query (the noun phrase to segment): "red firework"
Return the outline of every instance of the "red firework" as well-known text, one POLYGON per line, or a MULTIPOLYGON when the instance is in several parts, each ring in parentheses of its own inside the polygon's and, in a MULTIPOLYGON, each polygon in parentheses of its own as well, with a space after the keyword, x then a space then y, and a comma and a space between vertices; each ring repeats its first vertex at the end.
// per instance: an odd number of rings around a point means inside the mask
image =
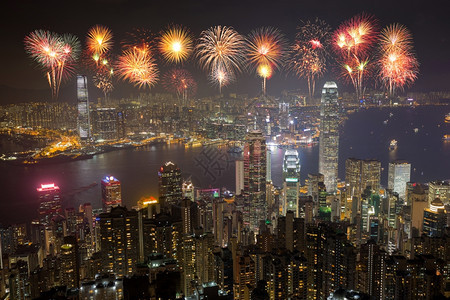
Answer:
POLYGON ((197 85, 196 81, 192 77, 191 73, 184 69, 172 69, 163 76, 163 80, 162 82, 164 86, 167 91, 176 93, 178 97, 182 97, 182 99, 187 99, 195 94, 197 89, 197 85))

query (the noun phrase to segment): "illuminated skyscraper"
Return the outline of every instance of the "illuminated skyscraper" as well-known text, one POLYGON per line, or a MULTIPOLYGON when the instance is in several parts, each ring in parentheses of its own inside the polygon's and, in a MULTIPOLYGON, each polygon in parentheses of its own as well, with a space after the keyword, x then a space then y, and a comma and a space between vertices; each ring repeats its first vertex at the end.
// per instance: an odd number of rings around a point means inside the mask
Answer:
POLYGON ((339 133, 338 129, 339 123, 339 117, 338 112, 339 108, 338 101, 338 89, 335 82, 326 82, 322 90, 321 106, 320 111, 320 126, 319 149, 319 172, 324 175, 324 181, 327 191, 330 193, 336 192, 337 188, 338 164, 339 133))
POLYGON ((430 203, 430 207, 425 209, 423 217, 423 233, 431 237, 442 237, 444 234, 444 230, 446 226, 447 217, 447 213, 443 203, 438 197, 430 203))
POLYGON ((77 121, 78 127, 78 131, 81 141, 89 141, 91 138, 90 117, 89 104, 87 84, 87 76, 83 75, 77 75, 77 82, 78 116, 77 121))
POLYGON ((118 113, 115 108, 98 108, 93 111, 93 135, 95 140, 99 141, 106 140, 106 141, 117 140, 119 137, 119 117, 118 113))
POLYGON ((113 207, 122 205, 121 190, 121 184, 119 180, 112 176, 107 176, 101 181, 102 197, 103 208, 103 212, 109 212, 111 209, 113 207))
POLYGON ((168 208, 182 199, 182 183, 181 170, 177 166, 177 165, 169 161, 164 164, 160 169, 158 173, 159 181, 159 194, 160 204, 162 208, 168 208))
POLYGON ((393 162, 389 163, 388 178, 388 189, 399 194, 400 199, 405 199, 406 193, 406 183, 410 181, 411 165, 407 161, 398 160, 393 162))
POLYGON ((74 236, 65 236, 64 239, 64 243, 61 247, 61 283, 69 288, 74 288, 79 286, 79 267, 77 259, 78 253, 76 237, 74 236))
POLYGON ((60 188, 53 183, 50 184, 41 184, 41 187, 37 189, 39 196, 39 206, 38 210, 39 216, 39 221, 46 226, 49 225, 52 218, 54 216, 62 213, 61 205, 60 192, 60 188))
POLYGON ((266 220, 267 216, 266 189, 266 178, 267 174, 266 170, 267 166, 266 143, 265 138, 260 131, 250 131, 246 138, 244 149, 244 192, 246 211, 246 222, 250 227, 253 232, 258 233, 259 223, 262 220, 266 220))
POLYGON ((361 195, 366 188, 370 187, 372 190, 377 191, 380 186, 381 166, 381 162, 377 160, 364 160, 353 158, 347 158, 345 165, 345 179, 348 193, 348 197, 356 197, 361 200, 361 195))
POLYGON ((103 267, 103 271, 107 273, 113 273, 120 277, 128 275, 132 275, 135 271, 138 258, 139 241, 138 226, 138 215, 136 211, 129 211, 124 207, 119 206, 112 208, 110 212, 100 214, 100 224, 101 250, 103 267))
POLYGON ((300 182, 300 166, 298 154, 297 150, 286 150, 284 155, 283 166, 283 194, 284 198, 283 205, 283 212, 285 215, 288 210, 294 212, 295 216, 298 217, 298 205, 300 182))
POLYGON ((235 163, 235 168, 236 188, 236 195, 240 195, 242 191, 244 188, 244 161, 242 160, 236 160, 235 163))

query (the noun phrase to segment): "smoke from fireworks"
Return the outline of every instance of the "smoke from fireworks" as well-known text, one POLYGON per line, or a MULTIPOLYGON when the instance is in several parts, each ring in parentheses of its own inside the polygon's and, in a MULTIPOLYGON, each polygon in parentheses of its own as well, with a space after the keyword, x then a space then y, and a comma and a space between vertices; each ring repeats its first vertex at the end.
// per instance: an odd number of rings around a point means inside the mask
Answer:
POLYGON ((308 21, 303 23, 297 28, 298 30, 295 42, 291 49, 291 53, 292 55, 289 62, 289 69, 294 73, 301 78, 306 78, 308 83, 309 96, 311 100, 315 91, 315 81, 322 76, 326 70, 327 49, 330 41, 330 26, 325 22, 317 18, 314 22, 308 21))
POLYGON ((379 69, 379 76, 382 82, 389 91, 390 96, 394 95, 396 89, 402 89, 406 86, 412 84, 417 78, 419 64, 414 54, 413 49, 412 37, 408 30, 405 26, 398 24, 394 24, 385 28, 381 31, 379 69))
POLYGON ((36 61, 40 67, 42 67, 46 74, 52 93, 52 98, 56 99, 58 98, 59 90, 62 80, 69 78, 71 74, 75 63, 79 56, 80 50, 80 44, 78 39, 76 36, 69 34, 60 35, 49 31, 37 30, 25 37, 25 50, 29 53, 30 57, 36 61))
POLYGON ((370 15, 362 14, 354 17, 340 25, 340 26, 335 32, 333 38, 333 44, 337 59, 343 69, 342 76, 350 80, 355 88, 357 98, 360 99, 364 96, 364 78, 367 73, 372 62, 370 58, 372 49, 377 37, 377 31, 374 18, 370 15))
POLYGON ((209 72, 212 80, 216 79, 219 84, 219 89, 226 85, 227 81, 226 78, 232 78, 236 72, 240 72, 245 58, 244 54, 245 44, 243 37, 232 28, 225 26, 216 26, 202 32, 197 46, 196 47, 196 54, 202 67, 209 72))
POLYGON ((144 87, 151 87, 157 83, 158 77, 158 71, 156 66, 155 61, 150 52, 146 51, 142 51, 138 49, 131 49, 129 50, 125 50, 122 55, 118 59, 117 68, 117 72, 122 79, 125 79, 132 83, 139 88, 144 87))
POLYGON ((153 33, 149 30, 141 28, 137 28, 139 29, 134 29, 133 31, 128 33, 125 39, 121 43, 123 49, 125 50, 129 50, 135 48, 139 49, 143 51, 152 51, 154 47, 154 37, 153 33))
POLYGON ((192 38, 189 32, 189 30, 181 26, 175 26, 168 29, 162 33, 160 39, 159 44, 159 48, 161 52, 164 59, 169 62, 174 63, 180 63, 186 60, 191 53, 193 49, 193 45, 192 38))
POLYGON ((176 93, 177 96, 183 98, 181 99, 186 100, 191 96, 195 95, 197 89, 197 85, 191 74, 187 70, 183 69, 173 69, 166 73, 163 77, 162 81, 164 86, 167 91, 176 93))

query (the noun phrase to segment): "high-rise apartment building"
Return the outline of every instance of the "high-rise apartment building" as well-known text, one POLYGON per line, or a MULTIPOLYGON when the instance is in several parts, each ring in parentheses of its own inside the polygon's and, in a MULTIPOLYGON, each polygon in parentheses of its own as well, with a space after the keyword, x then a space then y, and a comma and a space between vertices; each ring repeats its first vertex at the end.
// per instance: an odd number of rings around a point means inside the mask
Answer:
POLYGON ((266 144, 265 137, 263 136, 261 131, 250 131, 246 138, 244 149, 244 192, 246 211, 246 222, 252 231, 256 233, 258 232, 259 222, 267 218, 266 187, 266 171, 267 165, 266 144))
POLYGON ((334 193, 337 189, 338 165, 339 133, 339 115, 338 92, 338 88, 335 82, 326 82, 322 90, 322 94, 320 110, 320 125, 319 148, 319 172, 324 175, 324 181, 326 188, 329 193, 334 193))
POLYGON ((89 104, 87 82, 87 76, 83 75, 77 75, 77 97, 78 101, 77 105, 78 109, 78 116, 77 120, 79 136, 82 141, 89 141, 91 138, 90 110, 89 104))
POLYGON ((133 274, 136 270, 136 266, 138 259, 139 242, 138 223, 138 215, 136 211, 129 211, 124 207, 118 206, 112 208, 110 212, 100 214, 101 255, 102 254, 103 271, 107 273, 113 273, 120 277, 133 274))
POLYGON ((182 183, 181 170, 177 166, 177 165, 169 161, 164 164, 160 169, 158 173, 159 181, 159 195, 160 203, 161 207, 167 209, 171 205, 175 204, 182 199, 182 183))
POLYGON ((114 207, 122 205, 121 184, 119 180, 112 176, 106 176, 101 182, 103 212, 109 212, 113 206, 114 207))
POLYGON ((47 227, 50 223, 51 219, 55 216, 62 213, 60 193, 60 188, 53 183, 48 184, 41 184, 41 188, 36 188, 39 196, 39 206, 38 211, 39 217, 39 221, 47 227))
POLYGON ((300 216, 299 215, 298 206, 300 183, 300 164, 297 150, 286 150, 284 155, 283 166, 283 195, 284 199, 283 204, 283 214, 285 215, 287 211, 293 211, 296 217, 300 216))
POLYGON ((402 160, 398 160, 393 162, 389 163, 388 176, 388 189, 399 194, 400 199, 405 199, 406 193, 406 183, 410 181, 411 165, 407 162, 402 160))

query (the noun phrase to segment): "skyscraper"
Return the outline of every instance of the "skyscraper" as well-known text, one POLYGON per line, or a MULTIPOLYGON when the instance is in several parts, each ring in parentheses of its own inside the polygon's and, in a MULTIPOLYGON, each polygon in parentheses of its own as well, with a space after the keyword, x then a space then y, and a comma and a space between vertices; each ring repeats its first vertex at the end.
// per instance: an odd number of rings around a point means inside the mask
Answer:
POLYGON ((444 234, 444 228, 446 227, 447 217, 447 213, 443 203, 438 197, 430 203, 430 207, 425 209, 423 217, 423 233, 431 237, 442 237, 444 234))
POLYGON ((286 150, 284 155, 283 166, 283 195, 284 199, 283 204, 283 212, 285 215, 287 211, 293 211, 296 217, 298 217, 298 203, 300 183, 300 165, 297 150, 286 150))
POLYGON ((93 135, 96 141, 106 140, 109 141, 113 140, 117 140, 119 137, 119 117, 117 112, 115 108, 98 108, 93 111, 93 135))
POLYGON ((101 250, 103 267, 103 271, 107 273, 113 273, 120 277, 133 274, 136 269, 136 265, 138 258, 139 241, 138 226, 138 215, 136 211, 129 211, 124 207, 119 206, 112 208, 110 212, 100 214, 101 250))
POLYGON ((46 226, 49 225, 52 218, 54 216, 62 213, 61 205, 60 192, 60 188, 53 183, 48 184, 41 184, 41 187, 37 189, 39 197, 39 206, 38 211, 39 217, 39 221, 46 226))
POLYGON ((267 168, 266 141, 261 131, 250 131, 246 138, 244 149, 244 192, 246 211, 246 222, 255 233, 258 233, 259 222, 266 219, 267 215, 266 190, 266 166, 267 168))
POLYGON ((91 138, 90 117, 89 104, 87 84, 87 76, 83 75, 77 75, 77 82, 78 116, 77 121, 78 127, 78 131, 81 141, 89 141, 91 138))
POLYGON ((164 164, 160 169, 158 173, 159 181, 159 190, 160 204, 162 208, 169 208, 171 204, 175 204, 182 199, 182 183, 181 170, 177 166, 177 165, 169 161, 164 164))
POLYGON ((110 212, 111 208, 117 206, 122 205, 121 190, 121 184, 119 180, 112 176, 107 176, 101 181, 102 197, 103 208, 103 212, 110 212))
POLYGON ((377 191, 380 186, 381 166, 381 162, 377 160, 364 160, 353 158, 347 158, 345 166, 345 177, 347 188, 348 193, 348 197, 356 197, 360 199, 362 194, 366 188, 370 187, 372 191, 373 190, 377 191))
POLYGON ((326 82, 322 90, 321 106, 320 111, 320 126, 319 149, 319 172, 324 175, 324 181, 327 191, 330 193, 336 192, 337 188, 338 164, 339 133, 338 128, 339 122, 338 109, 339 111, 338 98, 338 89, 335 82, 326 82))
POLYGON ((235 167, 236 187, 236 195, 240 195, 242 191, 244 188, 244 161, 242 160, 236 160, 235 163, 235 167))
POLYGON ((393 162, 389 163, 388 178, 388 189, 399 194, 400 199, 405 199, 406 191, 406 183, 410 181, 411 165, 407 162, 402 160, 398 160, 393 162))

